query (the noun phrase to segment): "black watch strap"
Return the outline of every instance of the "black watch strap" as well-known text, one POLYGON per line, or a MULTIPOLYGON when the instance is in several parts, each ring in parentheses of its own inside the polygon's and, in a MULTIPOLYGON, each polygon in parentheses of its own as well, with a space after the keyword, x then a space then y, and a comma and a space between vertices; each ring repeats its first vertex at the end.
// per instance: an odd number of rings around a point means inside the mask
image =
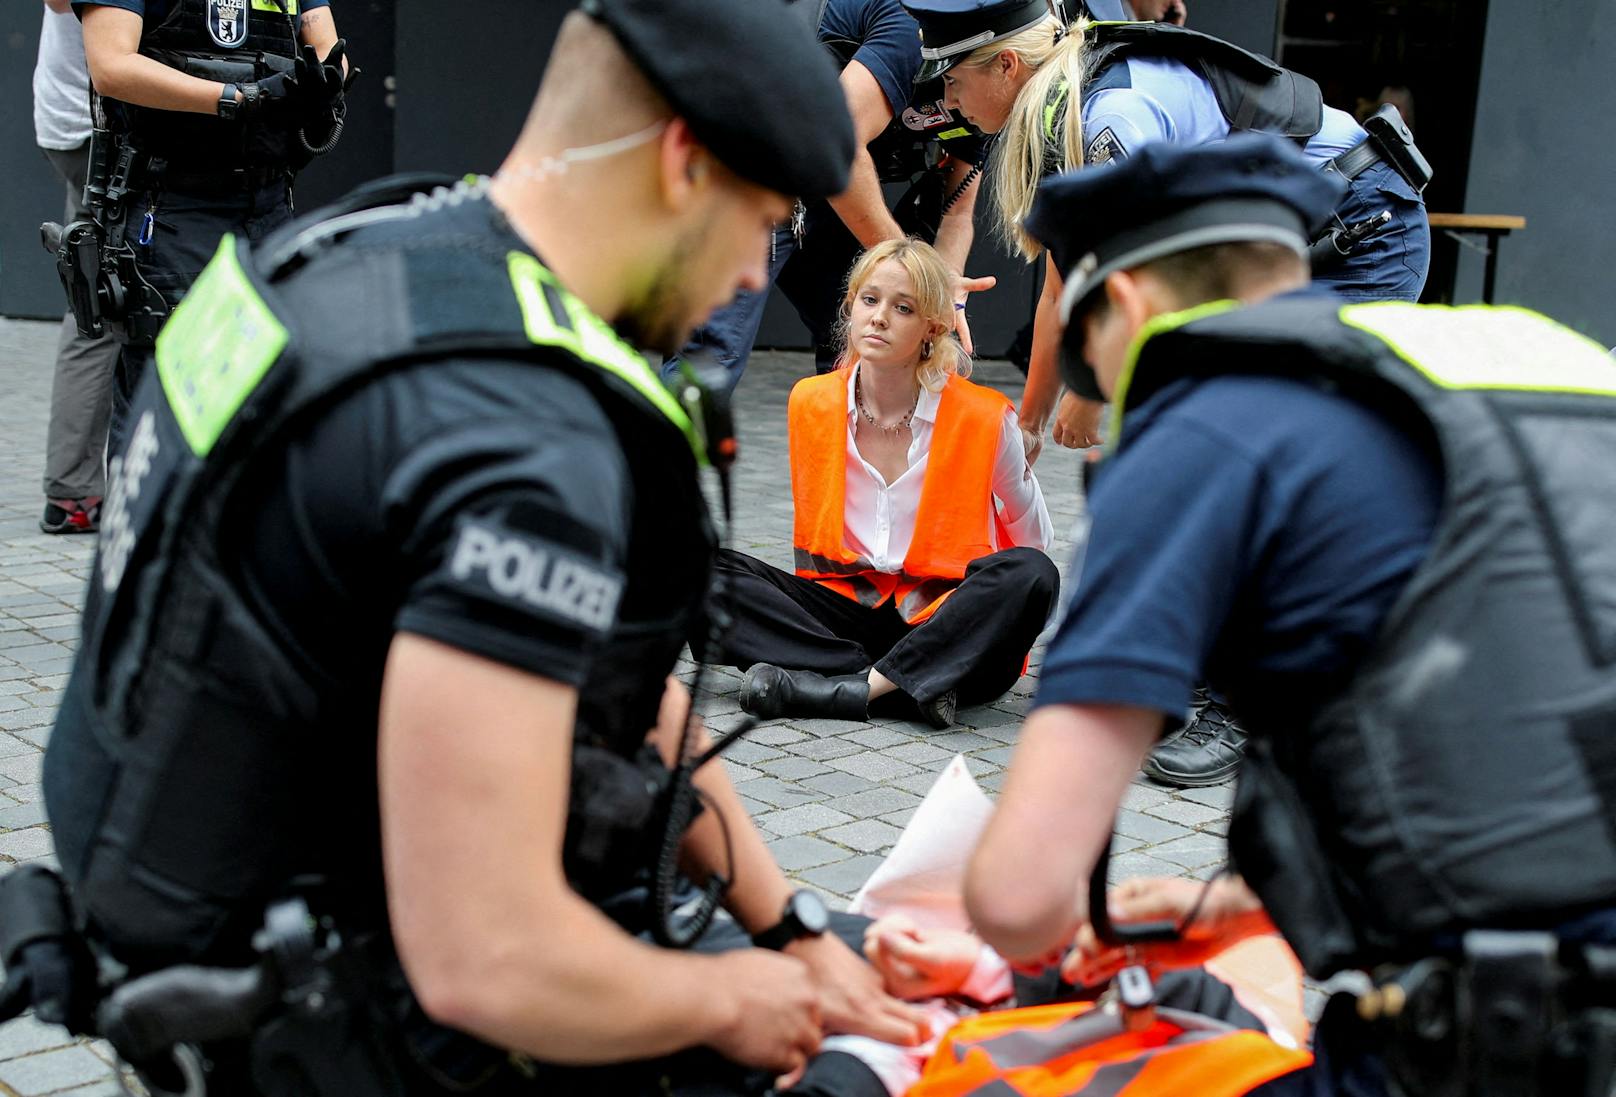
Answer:
POLYGON ((787 903, 781 920, 773 926, 754 935, 752 941, 756 947, 779 951, 798 939, 822 935, 828 927, 828 912, 818 895, 808 890, 800 890, 792 895, 787 903))
POLYGON ((239 89, 235 83, 225 83, 222 88, 218 103, 217 113, 220 118, 229 121, 237 118, 244 103, 236 100, 239 89))

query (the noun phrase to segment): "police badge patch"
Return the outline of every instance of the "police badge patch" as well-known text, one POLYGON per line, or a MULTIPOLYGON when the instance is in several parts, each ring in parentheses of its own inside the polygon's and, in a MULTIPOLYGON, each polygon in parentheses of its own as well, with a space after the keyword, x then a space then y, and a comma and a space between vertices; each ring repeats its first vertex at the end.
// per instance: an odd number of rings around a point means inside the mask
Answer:
POLYGON ((1090 141, 1085 152, 1085 163, 1090 165, 1108 163, 1116 159, 1127 158, 1127 152, 1110 127, 1106 127, 1090 141))
POLYGON ((242 46, 247 36, 247 0, 207 0, 207 25, 210 36, 216 44, 223 48, 232 49, 242 46))

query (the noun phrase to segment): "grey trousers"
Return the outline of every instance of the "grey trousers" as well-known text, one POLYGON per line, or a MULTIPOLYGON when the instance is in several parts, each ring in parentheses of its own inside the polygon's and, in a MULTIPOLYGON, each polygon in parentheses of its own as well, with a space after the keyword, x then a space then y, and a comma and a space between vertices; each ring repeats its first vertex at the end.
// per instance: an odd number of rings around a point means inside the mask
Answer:
MULTIPOLYGON (((59 334, 49 420, 43 485, 45 497, 73 500, 104 495, 104 455, 110 406, 112 377, 120 346, 109 336, 91 340, 80 335, 70 312, 64 317, 59 334)), ((65 224, 85 216, 82 195, 88 164, 88 142, 73 150, 41 150, 64 181, 67 195, 65 224)))

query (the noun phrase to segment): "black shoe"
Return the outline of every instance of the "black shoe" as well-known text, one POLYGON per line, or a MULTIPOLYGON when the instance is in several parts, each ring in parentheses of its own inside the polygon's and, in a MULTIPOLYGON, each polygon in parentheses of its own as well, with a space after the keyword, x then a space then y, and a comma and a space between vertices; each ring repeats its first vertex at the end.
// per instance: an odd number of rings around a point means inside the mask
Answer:
POLYGON ((858 674, 829 677, 807 670, 790 670, 764 663, 756 663, 747 671, 740 692, 740 704, 743 710, 762 719, 771 719, 785 716, 822 717, 860 721, 868 718, 869 688, 867 678, 858 674))
POLYGON ((39 526, 44 533, 57 535, 66 534, 93 533, 98 531, 101 500, 98 496, 82 499, 48 499, 39 526))
POLYGON ((945 730, 954 725, 957 705, 956 693, 951 690, 928 702, 916 702, 916 706, 923 721, 938 730, 945 730))
POLYGON ((1247 736, 1220 702, 1207 697, 1195 709, 1182 731, 1158 745, 1143 764, 1143 772, 1157 782, 1181 788, 1202 787, 1222 783, 1236 772, 1245 747, 1247 736))

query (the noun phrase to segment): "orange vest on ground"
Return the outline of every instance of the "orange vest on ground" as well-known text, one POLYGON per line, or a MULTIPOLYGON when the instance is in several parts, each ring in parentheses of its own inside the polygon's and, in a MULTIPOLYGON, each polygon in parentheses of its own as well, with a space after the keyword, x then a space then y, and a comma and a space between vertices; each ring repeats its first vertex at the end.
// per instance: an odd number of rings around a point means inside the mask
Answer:
POLYGON ((901 616, 915 626, 931 616, 959 583, 971 561, 993 553, 996 529, 1003 545, 1010 542, 993 504, 992 483, 1005 411, 1013 405, 1001 393, 950 375, 940 397, 914 533, 900 574, 878 571, 869 560, 846 548, 844 530, 847 447, 847 373, 840 370, 798 381, 789 399, 789 442, 794 515, 795 572, 872 608, 894 598, 901 616))
POLYGON ((1161 1011, 1155 1024, 1139 1033, 1117 1032, 1115 1020, 1089 1003, 1066 1003, 981 1014, 958 1023, 946 1033, 907 1097, 1239 1097, 1276 1078, 1311 1065, 1310 1053, 1284 1048, 1260 1032, 1239 1029, 1211 1030, 1186 1029, 1170 1020, 1171 1011, 1161 1011))

